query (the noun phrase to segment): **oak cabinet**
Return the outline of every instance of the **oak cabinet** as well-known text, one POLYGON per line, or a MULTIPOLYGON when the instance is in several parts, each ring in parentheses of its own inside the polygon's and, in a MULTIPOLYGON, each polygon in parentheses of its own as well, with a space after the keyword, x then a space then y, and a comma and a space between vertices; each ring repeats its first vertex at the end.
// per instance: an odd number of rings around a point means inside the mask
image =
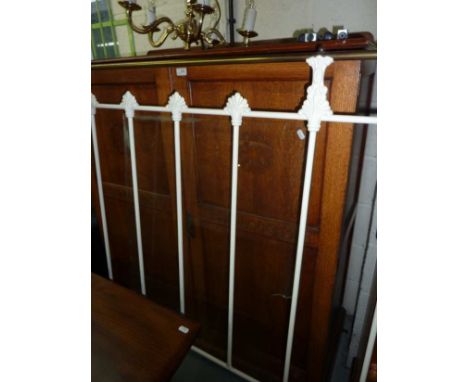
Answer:
MULTIPOLYGON (((240 130, 238 206, 233 359, 235 367, 263 381, 280 381, 282 375, 293 277, 306 142, 297 132, 305 129, 304 122, 245 118, 240 130)), ((219 358, 226 359, 228 286, 231 147, 232 129, 228 118, 211 116, 184 116, 181 126, 185 275, 187 316, 202 323, 196 345, 219 358)), ((332 298, 336 281, 337 260, 353 132, 353 125, 324 123, 317 137, 312 186, 290 377, 291 381, 320 380, 324 373, 333 307, 332 298)), ((198 65, 195 60, 187 69, 186 76, 177 76, 177 65, 146 67, 100 67, 92 70, 92 90, 100 103, 119 103, 125 91, 130 90, 141 104, 165 105, 171 92, 178 91, 190 106, 222 108, 230 94, 238 90, 248 101, 252 109, 294 111, 300 107, 311 79, 310 67, 304 62, 198 65)), ((145 275, 148 298, 175 310, 179 310, 173 128, 170 114, 135 112, 135 131, 145 275)), ((116 282, 139 291, 139 277, 126 117, 121 111, 99 109, 96 116, 97 129, 114 276, 116 282)), ((335 112, 350 113, 355 111, 360 79, 360 60, 337 60, 327 69, 326 78, 331 106, 335 112)), ((99 211, 97 194, 93 187, 93 202, 99 211)))

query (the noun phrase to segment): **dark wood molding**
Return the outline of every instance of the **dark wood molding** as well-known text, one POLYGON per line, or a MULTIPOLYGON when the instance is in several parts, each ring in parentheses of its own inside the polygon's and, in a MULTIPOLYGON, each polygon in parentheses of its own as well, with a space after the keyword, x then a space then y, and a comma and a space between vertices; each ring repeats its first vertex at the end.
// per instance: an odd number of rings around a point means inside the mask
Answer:
POLYGON ((233 46, 227 46, 204 50, 195 46, 189 52, 181 48, 173 49, 164 49, 151 51, 146 55, 134 57, 126 57, 96 60, 92 61, 92 68, 119 66, 134 66, 162 64, 172 64, 179 61, 183 64, 198 63, 204 60, 208 62, 219 63, 221 59, 228 62, 238 59, 252 59, 277 60, 286 57, 290 58, 296 56, 300 59, 309 55, 327 53, 338 58, 342 56, 347 59, 359 53, 363 57, 355 56, 359 59, 365 58, 366 54, 377 53, 372 47, 374 42, 373 35, 367 32, 350 34, 350 38, 343 40, 336 40, 309 42, 298 42, 292 38, 284 39, 266 40, 254 42, 248 47, 238 43, 233 46))

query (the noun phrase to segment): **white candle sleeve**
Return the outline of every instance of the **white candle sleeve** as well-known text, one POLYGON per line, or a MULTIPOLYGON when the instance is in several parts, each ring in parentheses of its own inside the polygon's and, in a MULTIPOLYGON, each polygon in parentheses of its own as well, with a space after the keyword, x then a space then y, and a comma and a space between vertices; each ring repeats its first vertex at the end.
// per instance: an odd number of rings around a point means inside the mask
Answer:
POLYGON ((206 6, 210 6, 210 0, 201 0, 201 5, 206 6))
POLYGON ((133 3, 136 4, 137 2, 137 0, 128 0, 129 3, 133 3))
POLYGON ((244 24, 244 30, 248 31, 252 31, 254 30, 257 12, 255 8, 247 8, 245 15, 244 24))
POLYGON ((156 7, 154 6, 149 6, 149 7, 147 11, 147 25, 151 24, 152 23, 156 20, 156 7))

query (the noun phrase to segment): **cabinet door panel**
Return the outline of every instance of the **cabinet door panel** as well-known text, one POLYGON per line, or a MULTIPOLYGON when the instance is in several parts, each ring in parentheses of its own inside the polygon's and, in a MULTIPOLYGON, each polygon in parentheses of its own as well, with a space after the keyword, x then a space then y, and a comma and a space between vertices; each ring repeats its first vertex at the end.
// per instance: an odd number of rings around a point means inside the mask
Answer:
MULTIPOLYGON (((245 118, 240 130, 238 204, 234 332, 234 365, 263 380, 279 380, 282 372, 287 330, 296 246, 305 150, 305 141, 299 138, 297 130, 304 130, 304 123, 299 121, 282 121, 245 118)), ((226 309, 228 293, 229 226, 230 206, 232 131, 229 118, 205 116, 196 116, 184 138, 186 163, 191 168, 184 170, 193 174, 193 180, 186 191, 193 195, 187 205, 191 217, 198 223, 201 234, 191 238, 191 242, 199 242, 188 256, 206 264, 221 260, 215 275, 208 275, 207 269, 192 282, 204 284, 205 298, 226 309)), ((309 70, 297 69, 294 78, 272 76, 275 68, 262 71, 263 65, 248 71, 237 70, 234 76, 221 77, 205 75, 211 68, 188 68, 188 77, 185 85, 189 90, 191 105, 198 107, 223 108, 229 95, 237 91, 247 98, 252 109, 294 111, 301 105, 310 77, 309 70)), ((325 145, 327 133, 324 128, 318 136, 307 240, 304 263, 304 285, 309 285, 304 295, 311 297, 311 291, 315 260, 317 252, 325 145)), ((300 371, 296 375, 305 377, 309 336, 308 320, 298 324, 294 352, 300 371)), ((309 301, 302 300, 299 316, 310 317, 312 307, 309 301)), ((227 312, 217 334, 224 338, 227 325, 227 312)), ((220 347, 219 352, 224 355, 224 349, 220 347)))
MULTIPOLYGON (((237 238, 236 243, 236 267, 233 365, 262 380, 281 380, 289 315, 305 157, 305 140, 299 139, 298 130, 305 132, 304 123, 299 121, 281 121, 244 118, 240 131, 237 238)), ((227 313, 232 131, 228 117, 194 116, 191 125, 187 124, 183 133, 184 191, 187 212, 195 226, 195 235, 190 237, 188 259, 189 269, 197 270, 186 287, 197 289, 196 301, 208 301, 219 307, 219 312, 203 319, 218 333, 217 341, 210 342, 205 337, 199 346, 225 356, 225 332, 227 328, 227 313)), ((299 306, 293 349, 291 380, 303 380, 308 376, 317 379, 322 371, 310 369, 325 355, 331 309, 331 301, 341 220, 340 210, 346 184, 348 147, 351 143, 351 135, 338 133, 336 125, 324 124, 317 137, 299 306), (344 152, 336 153, 334 148, 341 146, 344 152), (316 291, 325 287, 327 291, 316 291), (334 182, 337 189, 331 188, 334 182)), ((176 80, 176 89, 190 99, 191 106, 223 108, 228 96, 238 91, 248 100, 252 109, 287 111, 298 111, 311 80, 309 66, 300 64, 221 65, 214 67, 188 67, 188 77, 176 80)), ((353 112, 359 73, 358 63, 338 63, 327 70, 326 83, 330 90, 329 96, 335 111, 353 112), (351 75, 346 92, 335 82, 351 75)), ((198 309, 198 317, 211 314, 209 309, 198 309)))
MULTIPOLYGON (((141 227, 147 296, 162 305, 179 311, 179 292, 175 203, 173 147, 173 128, 170 116, 144 112, 135 112, 134 129, 140 209, 141 227)), ((115 277, 116 281, 140 291, 139 273, 130 160, 129 141, 127 119, 122 111, 97 110, 97 120, 104 187, 118 189, 120 197, 117 204, 114 194, 106 193, 105 198, 110 235, 112 259, 118 271, 115 277), (120 258, 127 258, 127 264, 120 266, 120 258), (127 272, 120 270, 127 266, 127 272)), ((140 104, 164 104, 170 92, 168 69, 146 70, 140 71, 127 71, 122 76, 117 70, 114 77, 107 73, 95 74, 93 92, 101 103, 119 103, 124 93, 130 90, 140 104)))

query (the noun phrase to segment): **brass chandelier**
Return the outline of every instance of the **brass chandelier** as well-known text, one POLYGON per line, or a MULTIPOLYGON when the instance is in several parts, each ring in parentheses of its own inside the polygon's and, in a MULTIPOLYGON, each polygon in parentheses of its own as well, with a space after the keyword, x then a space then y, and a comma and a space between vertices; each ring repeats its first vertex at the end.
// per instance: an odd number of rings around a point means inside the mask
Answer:
POLYGON ((140 34, 147 34, 150 44, 154 47, 161 47, 169 36, 174 40, 178 38, 184 41, 184 49, 189 50, 193 42, 197 45, 201 44, 203 49, 227 43, 224 38, 217 28, 221 18, 221 11, 218 0, 212 0, 211 4, 209 0, 186 0, 185 20, 178 24, 174 23, 170 18, 164 16, 159 18, 155 18, 155 6, 148 10, 148 16, 147 25, 143 25, 139 27, 134 24, 132 16, 134 11, 138 11, 143 8, 134 1, 119 1, 119 3, 126 11, 128 23, 132 30, 140 34), (203 29, 205 20, 207 15, 214 15, 216 19, 212 27, 203 29), (155 36, 157 32, 161 32, 159 36, 155 36))

